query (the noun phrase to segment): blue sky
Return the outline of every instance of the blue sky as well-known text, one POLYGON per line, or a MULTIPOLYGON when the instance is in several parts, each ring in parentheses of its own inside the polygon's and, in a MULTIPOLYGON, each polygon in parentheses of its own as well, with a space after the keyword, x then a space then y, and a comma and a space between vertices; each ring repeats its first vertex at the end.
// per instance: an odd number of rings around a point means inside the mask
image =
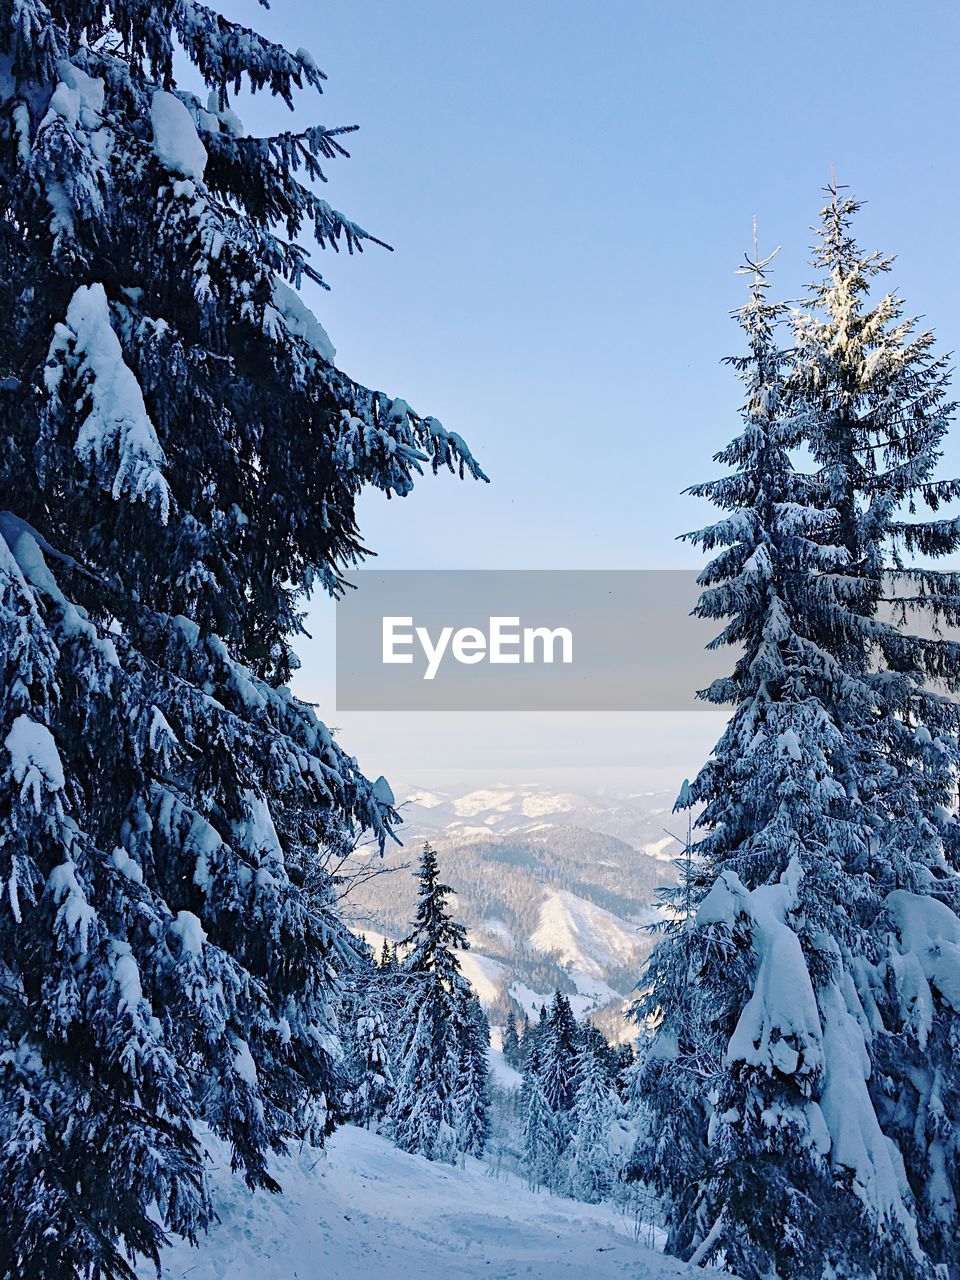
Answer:
MULTIPOLYGON (((739 341, 728 313, 742 298, 743 282, 734 275, 758 217, 762 250, 782 245, 775 281, 786 297, 798 296, 806 279, 810 233, 831 168, 868 202, 859 224, 863 244, 899 255, 893 278, 913 311, 923 313, 949 351, 958 347, 957 150, 959 9, 933 0, 777 4, 530 0, 469 5, 448 0, 356 0, 339 5, 276 0, 268 13, 249 0, 231 0, 226 10, 293 47, 307 46, 330 78, 324 97, 302 95, 300 119, 362 126, 348 143, 354 158, 331 164, 326 196, 396 248, 392 254, 373 248, 358 259, 322 255, 332 293, 310 296, 347 372, 438 417, 467 438, 494 481, 489 487, 430 477, 403 503, 371 495, 361 503, 362 529, 384 568, 599 568, 696 566, 697 553, 674 540, 708 515, 680 491, 715 472, 710 457, 736 430, 737 385, 720 361, 739 341)), ((562 753, 570 767, 608 764, 694 769, 715 732, 713 716, 659 727, 625 716, 580 732, 562 753)), ((464 760, 496 768, 502 731, 482 718, 446 728, 435 715, 415 732, 389 718, 341 717, 364 765, 387 768, 399 747, 426 767, 461 747, 464 760)), ((330 696, 329 606, 319 604, 312 620, 319 639, 305 648, 301 688, 322 702, 330 696)), ((511 752, 530 763, 553 760, 558 724, 515 726, 511 752)), ((290 124, 286 112, 260 98, 240 109, 251 130, 290 124)), ((960 469, 960 432, 945 465, 960 469)))

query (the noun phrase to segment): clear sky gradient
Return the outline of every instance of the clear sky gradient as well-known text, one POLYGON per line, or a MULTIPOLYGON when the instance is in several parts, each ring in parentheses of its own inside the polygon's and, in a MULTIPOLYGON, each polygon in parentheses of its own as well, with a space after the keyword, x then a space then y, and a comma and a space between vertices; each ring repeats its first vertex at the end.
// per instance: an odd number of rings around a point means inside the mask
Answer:
MULTIPOLYGON (((358 259, 321 255, 332 293, 306 292, 350 375, 407 400, 466 437, 494 482, 488 486, 430 477, 402 503, 369 494, 361 504, 362 529, 384 568, 656 568, 699 564, 697 553, 674 540, 709 514, 680 491, 715 472, 710 456, 737 431, 738 384, 719 360, 739 346, 730 312, 744 296, 735 269, 751 243, 755 214, 763 252, 782 244, 774 281, 785 297, 797 297, 807 279, 811 232, 831 170, 868 202, 859 224, 863 244, 899 255, 892 280, 951 351, 960 343, 957 138, 960 7, 944 2, 749 3, 505 0, 358 0, 337 4, 275 0, 269 13, 249 0, 228 0, 226 11, 292 46, 307 46, 330 78, 325 94, 303 93, 297 115, 303 122, 358 123, 350 160, 330 164, 329 201, 396 247, 394 254, 372 247, 358 259)), ((717 731, 716 717, 606 717, 571 728, 558 716, 535 719, 342 716, 332 713, 329 605, 314 608, 315 643, 304 645, 301 691, 316 697, 368 770, 406 773, 458 761, 487 768, 623 766, 682 774, 695 770, 717 731)), ((251 131, 290 125, 286 111, 260 98, 239 108, 251 131)), ((960 429, 944 468, 960 469, 960 429)))

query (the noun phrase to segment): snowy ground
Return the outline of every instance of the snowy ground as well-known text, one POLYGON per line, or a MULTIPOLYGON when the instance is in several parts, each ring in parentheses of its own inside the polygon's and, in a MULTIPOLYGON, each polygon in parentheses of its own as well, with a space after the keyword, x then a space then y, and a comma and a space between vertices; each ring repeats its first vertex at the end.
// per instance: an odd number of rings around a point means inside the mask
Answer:
MULTIPOLYGON (((325 1151, 308 1150, 273 1166, 285 1190, 281 1196, 251 1195, 229 1171, 229 1159, 222 1145, 213 1144, 215 1205, 220 1221, 196 1250, 180 1242, 163 1252, 163 1280, 417 1280, 506 1280, 606 1280, 609 1276, 645 1280, 705 1276, 634 1243, 631 1225, 612 1207, 587 1205, 530 1191, 513 1176, 494 1176, 488 1166, 472 1159, 456 1170, 402 1153, 377 1135, 349 1127, 336 1132, 325 1151)), ((146 1280, 155 1273, 145 1265, 139 1273, 146 1280)))

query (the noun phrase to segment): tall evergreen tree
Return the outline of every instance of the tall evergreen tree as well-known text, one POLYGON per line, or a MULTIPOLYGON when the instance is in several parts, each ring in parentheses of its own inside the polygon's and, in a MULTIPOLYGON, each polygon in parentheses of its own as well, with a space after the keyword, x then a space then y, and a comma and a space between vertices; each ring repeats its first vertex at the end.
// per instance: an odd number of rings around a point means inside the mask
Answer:
POLYGON ((456 952, 469 949, 465 926, 453 919, 448 900, 456 892, 440 879, 439 861, 435 850, 427 840, 423 847, 416 876, 419 888, 414 920, 410 933, 397 944, 397 952, 403 949, 402 971, 406 974, 435 974, 449 993, 469 998, 470 988, 462 973, 456 952))
MULTIPOLYGON (((593 1053, 602 1066, 607 1079, 611 1084, 616 1082, 619 1066, 619 1053, 606 1039, 602 1031, 593 1023, 586 1017, 579 1024, 577 1030, 577 1061, 586 1054, 593 1053)), ((579 1067, 575 1064, 574 1075, 579 1085, 579 1067)))
POLYGON ((483 1150, 486 1088, 486 1044, 490 1035, 483 1017, 482 1028, 472 1007, 473 993, 461 970, 455 951, 468 949, 465 927, 452 919, 447 899, 454 891, 441 881, 436 852, 428 842, 424 845, 417 874, 420 889, 412 932, 397 945, 405 950, 401 971, 405 998, 399 1021, 395 1096, 388 1115, 392 1134, 400 1148, 434 1159, 453 1161, 460 1150, 483 1150))
POLYGON ((388 1048, 388 1031, 383 1013, 374 999, 367 1004, 358 1015, 354 1034, 356 1046, 356 1058, 359 1068, 357 1081, 352 1082, 352 1118, 369 1128, 371 1121, 384 1118, 393 1097, 394 1086, 388 1048))
POLYGON ((747 391, 743 433, 718 457, 733 473, 698 489, 729 514, 694 538, 717 555, 702 575, 701 616, 729 620, 718 641, 744 646, 732 676, 712 685, 705 697, 737 706, 727 731, 682 802, 704 805, 690 889, 695 916, 680 916, 655 952, 638 1012, 660 1023, 640 1070, 640 1093, 653 1118, 637 1170, 670 1196, 670 1248, 698 1262, 721 1257, 746 1280, 777 1274, 793 1278, 927 1277, 935 1262, 957 1265, 946 1223, 955 1212, 956 1165, 945 1162, 955 1102, 951 984, 934 956, 958 937, 953 791, 957 759, 957 704, 928 687, 932 678, 956 688, 958 648, 946 641, 923 639, 879 615, 887 581, 909 585, 904 609, 926 604, 950 622, 958 618, 956 577, 903 566, 896 542, 929 552, 952 550, 960 531, 951 521, 904 523, 920 500, 935 508, 960 490, 931 480, 949 415, 945 366, 891 296, 867 306, 868 281, 889 263, 859 254, 848 230, 856 205, 832 190, 816 260, 829 274, 795 324, 797 350, 787 370, 773 333, 781 312, 765 298, 764 263, 752 262, 753 290, 739 317, 748 337, 748 355, 736 362, 747 391), (934 1028, 939 1058, 911 1080, 909 1055, 934 1028), (795 471, 791 451, 805 444, 814 465, 809 475, 795 471), (912 1104, 919 1119, 906 1142, 912 1104))
POLYGON ((622 1099, 626 1099, 629 1089, 629 1085, 635 1066, 636 1061, 634 1047, 631 1043, 627 1042, 618 1046, 615 1051, 617 1089, 622 1099))
POLYGON ((561 1167, 558 1162, 558 1148, 556 1118, 545 1097, 540 1068, 539 1044, 534 1034, 528 1034, 525 1038, 526 1055, 520 1101, 520 1109, 523 1122, 521 1147, 524 1171, 529 1185, 535 1189, 543 1188, 554 1189, 558 1186, 561 1167))
POLYGON ((526 1070, 531 1062, 535 1060, 539 1062, 539 1054, 546 1028, 547 1007, 544 1003, 540 1008, 538 1019, 531 1024, 528 1019, 522 1042, 522 1067, 526 1070))
POLYGON ((384 1006, 382 985, 384 978, 374 960, 372 950, 362 939, 355 944, 356 959, 346 980, 338 1018, 344 1041, 350 1118, 369 1127, 371 1122, 383 1118, 393 1096, 393 1083, 388 1044, 389 1038, 384 1006))
POLYGON ((618 1149, 613 1140, 613 1132, 621 1113, 620 1099, 609 1078, 609 1066, 603 1051, 592 1037, 583 1043, 577 1057, 576 1069, 577 1087, 572 1109, 566 1190, 572 1197, 595 1203, 610 1196, 617 1177, 618 1149))
POLYGON ((539 1049, 539 1071, 548 1104, 556 1114, 568 1113, 573 1105, 576 1083, 576 1061, 579 1044, 578 1027, 568 998, 558 989, 544 1018, 542 1039, 539 1049))
POLYGON ((459 1074, 455 1099, 458 1116, 457 1147, 461 1152, 478 1157, 483 1154, 490 1132, 489 1068, 488 1055, 490 1040, 489 1025, 479 1001, 474 994, 460 1006, 460 1041, 459 1074))
POLYGON ((858 934, 871 936, 868 1002, 875 998, 883 1032, 872 1037, 870 1089, 883 1129, 896 1143, 913 1194, 921 1242, 932 1261, 957 1268, 957 1201, 960 1196, 960 1037, 958 993, 932 957, 960 940, 960 824, 957 819, 959 645, 935 633, 941 623, 954 627, 960 619, 960 575, 929 567, 929 562, 960 549, 960 519, 925 515, 960 497, 960 481, 934 478, 953 413, 947 360, 935 352, 934 336, 905 315, 903 301, 894 290, 872 300, 871 289, 891 268, 893 259, 861 251, 851 228, 861 203, 832 184, 814 258, 821 274, 794 325, 796 351, 790 388, 802 434, 816 464, 823 502, 837 511, 837 540, 848 553, 843 579, 828 602, 832 647, 859 685, 843 707, 846 739, 857 745, 860 758, 845 783, 859 804, 860 838, 852 853, 855 893, 849 904, 857 934, 843 961, 856 964, 867 947, 858 934), (918 634, 916 616, 928 625, 918 634))
MULTIPOLYGON (((803 690, 794 701, 769 696, 768 667, 794 663, 793 619, 804 611, 790 609, 782 596, 808 558, 816 563, 818 515, 808 504, 802 478, 795 473, 788 451, 796 435, 783 407, 784 360, 774 333, 784 309, 768 299, 767 262, 750 263, 753 288, 736 317, 747 338, 747 355, 730 359, 744 386, 743 431, 717 458, 732 474, 692 491, 709 498, 731 514, 696 537, 709 549, 723 548, 700 578, 705 590, 697 610, 709 617, 734 615, 726 631, 744 650, 732 677, 706 691, 713 700, 738 699, 737 713, 707 766, 691 786, 685 782, 677 805, 688 808, 695 797, 707 803, 701 822, 709 834, 697 845, 698 860, 686 862, 672 901, 666 939, 652 954, 637 1011, 639 1018, 659 1020, 657 1035, 644 1056, 638 1083, 642 1103, 652 1114, 635 1173, 669 1196, 670 1205, 668 1249, 686 1257, 700 1247, 717 1222, 729 1223, 731 1265, 752 1265, 751 1254, 761 1259, 783 1220, 785 1241, 802 1242, 807 1223, 795 1227, 783 1209, 790 1199, 789 1181, 777 1176, 777 1159, 791 1156, 790 1135, 763 1131, 762 1109, 741 1069, 723 1073, 728 1041, 750 993, 753 966, 747 929, 735 936, 702 927, 693 910, 728 863, 754 884, 783 869, 796 842, 790 825, 799 820, 779 798, 802 777, 807 762, 778 747, 781 734, 791 743, 805 714, 803 690), (725 1152, 710 1133, 713 1112, 723 1103, 722 1111, 738 1118, 740 1147, 725 1152), (753 1145, 763 1152, 781 1140, 764 1167, 742 1131, 747 1118, 754 1123, 753 1145), (764 772, 753 740, 772 715, 780 719, 756 745, 765 747, 764 772), (743 1206, 744 1223, 730 1220, 729 1201, 743 1206), (781 834, 775 846, 764 829, 773 818, 781 834), (713 1106, 710 1092, 718 1078, 727 1090, 713 1106), (754 870, 746 861, 763 858, 766 862, 754 870), (751 827, 763 835, 751 841, 751 827)), ((801 815, 820 798, 799 792, 795 809, 801 815)), ((815 713, 802 741, 817 740, 820 727, 815 713)), ((812 1173, 804 1167, 792 1174, 794 1181, 810 1184, 812 1173)), ((718 1252, 727 1241, 714 1236, 718 1252)), ((805 1154, 811 1144, 795 1144, 805 1154)))
POLYGON ((579 1044, 578 1028, 568 998, 557 990, 549 1008, 543 1006, 538 1024, 527 1031, 524 1040, 523 1084, 521 1098, 521 1110, 524 1117, 523 1149, 526 1174, 530 1185, 560 1191, 565 1187, 567 1154, 571 1125, 571 1113, 576 1092, 576 1069, 579 1044))
POLYGON ((322 281, 301 237, 358 251, 370 237, 313 192, 326 161, 343 154, 343 130, 316 127, 263 139, 246 136, 230 104, 234 92, 268 90, 292 106, 294 91, 324 79, 308 54, 288 51, 197 3, 23 0, 0 7, 4 75, 0 87, 0 380, 0 739, 0 1268, 18 1280, 131 1276, 130 1253, 156 1258, 166 1228, 193 1236, 211 1216, 195 1122, 204 1121, 232 1143, 236 1165, 251 1185, 273 1187, 266 1156, 294 1137, 322 1138, 339 1115, 343 1091, 334 1014, 338 973, 350 963, 350 944, 313 869, 318 845, 369 827, 382 842, 394 818, 389 787, 366 781, 311 710, 285 689, 304 596, 315 584, 337 591, 343 570, 361 554, 354 502, 366 484, 403 496, 423 464, 481 474, 460 440, 398 401, 358 385, 334 367, 331 343, 295 291, 303 277, 322 281), (210 94, 206 102, 177 85, 175 50, 210 94))
POLYGON ((385 1022, 387 1034, 386 1044, 391 1065, 395 1065, 399 1052, 400 1015, 404 1005, 404 984, 400 969, 396 948, 392 947, 388 938, 384 940, 375 980, 376 994, 376 1004, 385 1022))
POLYGON ((502 1050, 505 1061, 516 1069, 520 1065, 521 1051, 516 1019, 514 1012, 509 1010, 503 1034, 502 1050))

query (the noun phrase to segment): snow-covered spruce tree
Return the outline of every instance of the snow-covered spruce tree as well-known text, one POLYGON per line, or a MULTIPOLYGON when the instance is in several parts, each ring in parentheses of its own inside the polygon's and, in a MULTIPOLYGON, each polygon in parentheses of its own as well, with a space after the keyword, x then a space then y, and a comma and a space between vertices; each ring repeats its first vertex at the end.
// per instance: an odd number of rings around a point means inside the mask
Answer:
POLYGON ((846 786, 863 808, 853 862, 858 895, 849 904, 857 930, 870 930, 876 949, 866 1002, 875 997, 880 1019, 871 1043, 870 1089, 883 1130, 896 1142, 915 1201, 921 1243, 932 1260, 960 1270, 957 1205, 960 1194, 960 991, 954 981, 960 936, 960 826, 956 819, 960 645, 915 631, 916 618, 955 626, 960 618, 960 575, 928 567, 931 560, 960 550, 960 519, 917 517, 920 507, 934 512, 960 495, 960 481, 938 481, 934 475, 955 406, 948 397, 948 361, 934 352, 934 336, 907 317, 896 291, 871 300, 871 285, 890 270, 892 259, 860 251, 851 228, 860 203, 832 184, 813 259, 821 272, 806 309, 793 318, 796 350, 789 389, 803 437, 817 466, 823 504, 837 511, 838 540, 848 553, 844 579, 829 590, 828 614, 834 651, 861 687, 840 709, 848 742, 858 744, 860 758, 846 786))
POLYGON ((568 998, 557 990, 549 1008, 543 1006, 539 1023, 524 1036, 524 1079, 521 1102, 524 1119, 523 1149, 526 1175, 530 1184, 559 1191, 565 1186, 567 1149, 570 1135, 572 1109, 576 1092, 576 1069, 579 1046, 578 1028, 568 998))
POLYGON ((539 1048, 539 1071, 548 1103, 556 1113, 568 1113, 572 1107, 576 1086, 576 1062, 579 1045, 578 1029, 569 999, 558 989, 544 1018, 542 1039, 539 1048))
POLYGON ((358 1015, 355 1033, 358 1061, 360 1068, 359 1077, 352 1090, 352 1115, 356 1121, 369 1127, 371 1121, 382 1119, 385 1115, 393 1096, 394 1088, 388 1049, 388 1032, 382 1010, 372 1001, 358 1015))
POLYGON ((547 1006, 542 1003, 536 1021, 531 1022, 527 1018, 524 1034, 521 1040, 521 1064, 525 1071, 533 1061, 538 1061, 546 1026, 547 1006))
POLYGON ((393 1096, 393 1081, 390 1063, 388 1026, 383 1006, 383 991, 380 971, 374 961, 372 951, 363 940, 355 942, 356 958, 343 982, 343 994, 337 1019, 342 1029, 349 1096, 349 1116, 357 1123, 369 1127, 372 1122, 383 1118, 393 1096))
POLYGON ((412 932, 397 945, 405 951, 400 971, 404 1001, 398 1020, 395 1078, 396 1091, 389 1113, 389 1129, 399 1147, 434 1160, 454 1161, 470 1127, 462 1129, 459 1093, 463 1082, 464 1055, 468 1042, 468 1007, 473 995, 455 953, 468 947, 465 927, 452 919, 447 900, 454 891, 441 881, 436 852, 428 842, 423 848, 417 874, 420 888, 412 932))
POLYGON ((518 1068, 521 1061, 521 1047, 515 1015, 512 1008, 508 1013, 503 1033, 502 1050, 505 1061, 514 1068, 518 1068))
POLYGON ((457 1146, 459 1151, 478 1157, 483 1154, 490 1132, 489 1066, 488 1055, 490 1036, 488 1021, 476 996, 472 995, 461 1005, 458 1030, 460 1041, 458 1079, 455 1100, 458 1119, 457 1146))
POLYGON ((371 828, 382 841, 394 816, 388 787, 368 784, 308 708, 285 690, 303 595, 314 583, 336 590, 342 568, 360 553, 354 501, 364 484, 405 495, 422 464, 480 472, 457 437, 335 370, 328 338, 294 291, 302 276, 319 279, 298 236, 359 250, 366 235, 306 186, 341 149, 340 131, 316 127, 264 140, 245 136, 229 100, 238 89, 269 90, 285 99, 323 79, 307 53, 292 54, 193 1, 23 0, 0 8, 0 183, 0 436, 0 957, 0 1271, 19 1280, 127 1276, 131 1252, 155 1258, 165 1228, 193 1236, 210 1218, 202 1154, 193 1130, 203 1120, 232 1143, 236 1167, 253 1186, 272 1186, 265 1157, 292 1137, 323 1137, 340 1112, 342 1091, 333 1004, 348 945, 329 900, 303 889, 317 846, 340 832, 371 828), (206 102, 176 86, 175 46, 210 91, 206 102))
POLYGON ((398 1042, 400 1014, 404 1004, 404 984, 400 970, 396 947, 391 945, 389 940, 385 938, 377 967, 376 982, 376 994, 377 1004, 383 1015, 387 1027, 388 1037, 387 1043, 391 1064, 395 1063, 399 1050, 398 1042))
POLYGON ((630 1041, 619 1045, 613 1050, 616 1064, 616 1075, 615 1082, 618 1094, 622 1100, 626 1098, 630 1087, 629 1083, 634 1071, 636 1059, 634 1046, 630 1041))
POLYGON ((730 619, 718 642, 739 642, 744 651, 732 675, 705 691, 708 699, 737 705, 726 733, 682 802, 704 805, 692 889, 696 916, 679 919, 654 954, 638 1012, 661 1021, 641 1068, 640 1093, 651 1117, 637 1172, 669 1195, 671 1249, 699 1262, 721 1257, 745 1279, 929 1277, 934 1261, 956 1265, 955 1245, 930 1220, 955 1214, 955 1192, 943 1159, 956 1131, 953 990, 939 958, 960 935, 954 916, 956 824, 950 815, 957 757, 955 704, 925 688, 932 676, 954 685, 957 649, 944 642, 922 640, 877 617, 888 569, 949 620, 957 618, 954 575, 903 569, 890 546, 898 538, 929 551, 948 550, 956 535, 950 522, 903 527, 898 513, 919 498, 935 506, 958 489, 930 481, 948 415, 944 365, 930 354, 932 340, 901 321, 896 299, 866 307, 866 280, 888 264, 858 256, 846 226, 856 206, 833 193, 818 259, 832 275, 815 300, 822 312, 797 319, 798 350, 787 380, 773 331, 779 311, 766 301, 762 264, 753 263, 754 289, 740 314, 750 352, 738 365, 747 390, 743 434, 717 458, 734 469, 725 479, 697 488, 729 514, 694 537, 709 550, 722 549, 702 575, 701 615, 730 619), (939 1058, 911 1075, 904 1060, 934 1029, 939 1058), (806 443, 815 470, 796 473, 789 450, 806 443), (911 1089, 918 1123, 906 1134, 911 1089))
POLYGON ((389 939, 384 938, 378 965, 379 970, 384 974, 396 973, 398 966, 395 950, 391 946, 389 939))
MULTIPOLYGON (((595 1054, 602 1065, 607 1081, 616 1087, 620 1062, 619 1050, 609 1043, 600 1028, 585 1017, 577 1026, 578 1059, 588 1052, 595 1054)), ((578 1084, 580 1079, 579 1066, 575 1063, 574 1076, 578 1084)))
POLYGON ((556 1135, 556 1118, 545 1097, 540 1071, 539 1047, 533 1034, 528 1034, 527 1057, 525 1062, 520 1099, 522 1122, 521 1150, 524 1171, 528 1184, 535 1189, 543 1188, 556 1189, 560 1184, 560 1168, 557 1157, 559 1144, 556 1135))
POLYGON ((576 1066, 577 1087, 572 1110, 568 1159, 567 1192, 575 1198, 595 1203, 610 1196, 618 1175, 618 1152, 614 1137, 614 1131, 622 1111, 620 1099, 609 1078, 609 1065, 603 1052, 592 1037, 582 1043, 577 1059, 576 1066))

